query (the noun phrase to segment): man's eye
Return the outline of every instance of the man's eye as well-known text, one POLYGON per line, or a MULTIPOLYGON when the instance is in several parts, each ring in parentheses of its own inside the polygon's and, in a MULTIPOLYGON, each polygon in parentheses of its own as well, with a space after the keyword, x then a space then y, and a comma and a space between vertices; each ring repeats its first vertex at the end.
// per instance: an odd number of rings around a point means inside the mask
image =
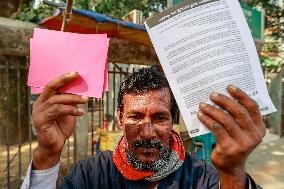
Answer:
POLYGON ((141 116, 134 115, 136 116, 129 116, 130 119, 136 120, 140 119, 141 116))
POLYGON ((156 120, 160 121, 164 121, 168 120, 168 118, 164 116, 156 116, 156 120))

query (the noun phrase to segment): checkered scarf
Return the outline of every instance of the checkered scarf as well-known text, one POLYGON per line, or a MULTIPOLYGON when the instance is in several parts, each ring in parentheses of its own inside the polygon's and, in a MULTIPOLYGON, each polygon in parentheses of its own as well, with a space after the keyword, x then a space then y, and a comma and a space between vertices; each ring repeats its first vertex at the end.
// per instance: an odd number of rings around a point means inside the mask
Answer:
POLYGON ((184 147, 182 141, 180 137, 176 132, 172 130, 170 135, 171 139, 170 141, 171 141, 170 145, 171 151, 167 163, 166 161, 162 167, 158 170, 154 172, 150 171, 144 171, 137 169, 133 168, 131 164, 128 162, 127 158, 127 154, 125 136, 122 135, 118 142, 113 155, 113 160, 116 166, 123 176, 129 180, 139 180, 158 181, 166 177, 170 174, 177 170, 182 164, 185 158, 185 154, 184 147))

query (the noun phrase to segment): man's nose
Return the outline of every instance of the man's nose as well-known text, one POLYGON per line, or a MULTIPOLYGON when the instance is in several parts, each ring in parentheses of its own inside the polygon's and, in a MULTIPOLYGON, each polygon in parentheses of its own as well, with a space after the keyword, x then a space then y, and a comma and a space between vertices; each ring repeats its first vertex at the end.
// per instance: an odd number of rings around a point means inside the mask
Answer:
POLYGON ((154 125, 153 126, 150 120, 148 120, 141 128, 141 138, 145 140, 151 140, 156 138, 157 136, 154 125))

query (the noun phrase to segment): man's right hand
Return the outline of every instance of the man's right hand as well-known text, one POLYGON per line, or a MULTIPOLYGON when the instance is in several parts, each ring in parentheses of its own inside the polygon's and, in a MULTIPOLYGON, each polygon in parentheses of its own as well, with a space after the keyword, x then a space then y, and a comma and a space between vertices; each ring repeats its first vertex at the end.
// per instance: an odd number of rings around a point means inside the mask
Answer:
POLYGON ((64 147, 65 142, 72 134, 75 127, 76 121, 76 117, 84 114, 83 110, 76 107, 76 105, 81 104, 85 104, 88 100, 88 98, 83 96, 67 94, 61 94, 57 91, 61 88, 75 80, 78 76, 78 72, 72 72, 57 78, 49 83, 45 88, 43 92, 36 101, 33 106, 32 117, 33 123, 35 127, 37 133, 38 145, 34 151, 33 158, 33 169, 40 170, 51 168, 59 162, 62 151, 64 147))

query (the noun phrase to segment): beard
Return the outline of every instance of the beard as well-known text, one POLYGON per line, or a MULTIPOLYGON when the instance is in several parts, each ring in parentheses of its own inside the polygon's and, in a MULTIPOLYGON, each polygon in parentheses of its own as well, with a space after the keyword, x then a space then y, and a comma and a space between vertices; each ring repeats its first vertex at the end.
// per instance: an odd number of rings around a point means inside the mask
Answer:
POLYGON ((170 155, 171 153, 171 149, 167 146, 163 145, 160 141, 154 140, 142 140, 140 141, 135 141, 132 145, 132 149, 134 150, 130 151, 131 150, 127 149, 127 158, 128 162, 132 165, 133 168, 144 171, 151 171, 155 172, 157 171, 166 164, 169 160, 170 155), (133 151, 138 148, 157 148, 160 152, 160 154, 158 156, 156 161, 152 163, 144 162, 139 161, 137 157, 135 155, 133 151))

